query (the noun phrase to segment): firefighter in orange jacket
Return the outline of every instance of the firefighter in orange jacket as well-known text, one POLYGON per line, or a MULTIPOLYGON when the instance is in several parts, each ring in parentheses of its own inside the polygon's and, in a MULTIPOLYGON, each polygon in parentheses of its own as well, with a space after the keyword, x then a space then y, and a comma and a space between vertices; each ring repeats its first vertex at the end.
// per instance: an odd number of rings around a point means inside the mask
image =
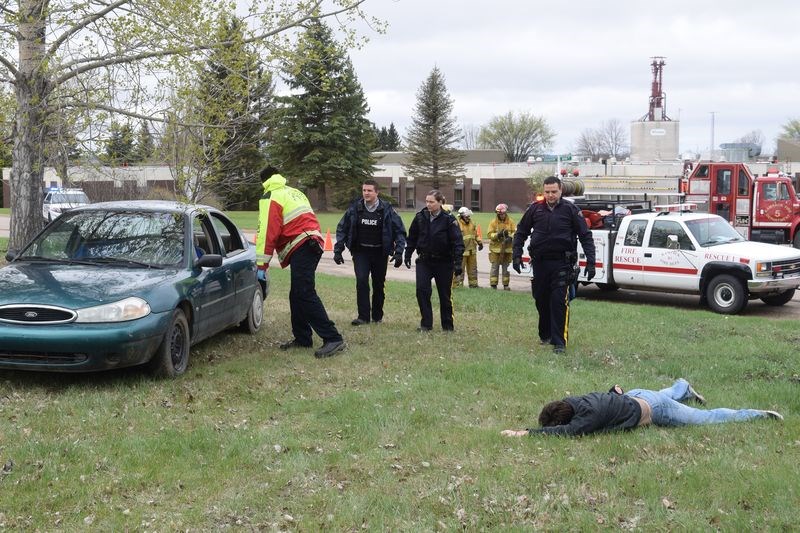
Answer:
POLYGON ((279 346, 282 350, 312 346, 312 330, 322 338, 323 344, 314 354, 319 358, 331 356, 344 349, 345 345, 342 337, 329 317, 315 289, 315 272, 323 251, 323 239, 318 220, 306 196, 300 191, 286 185, 287 179, 268 168, 261 171, 264 193, 259 202, 259 225, 256 242, 256 261, 259 278, 263 278, 272 257, 276 251, 282 268, 290 266, 290 286, 289 299, 293 339, 279 346))
POLYGON ((512 243, 514 234, 516 230, 516 224, 507 214, 508 206, 502 202, 495 207, 496 216, 489 224, 487 235, 489 239, 489 257, 491 265, 490 272, 490 284, 493 289, 497 289, 501 268, 503 286, 505 290, 510 290, 510 280, 509 265, 512 260, 512 243))
POLYGON ((464 243, 464 250, 461 276, 454 276, 453 281, 453 287, 463 286, 464 274, 468 275, 467 276, 470 288, 478 288, 477 250, 483 250, 483 244, 477 235, 477 228, 474 222, 471 221, 472 211, 468 208, 464 206, 458 210, 459 215, 456 219, 459 225, 464 243))

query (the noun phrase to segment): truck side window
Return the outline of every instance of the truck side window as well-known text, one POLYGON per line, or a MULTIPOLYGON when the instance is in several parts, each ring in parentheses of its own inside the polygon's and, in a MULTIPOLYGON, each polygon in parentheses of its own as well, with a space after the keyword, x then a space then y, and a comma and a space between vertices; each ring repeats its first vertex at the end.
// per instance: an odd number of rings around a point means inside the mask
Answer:
POLYGON ((781 183, 780 185, 779 183, 779 199, 782 200, 789 200, 790 198, 789 192, 786 184, 785 183, 781 183))
POLYGON ((682 226, 678 222, 663 220, 656 220, 653 225, 650 236, 649 246, 653 248, 669 248, 669 244, 668 235, 676 235, 678 238, 678 242, 680 250, 695 250, 690 239, 682 226))
POLYGON ((744 197, 749 196, 749 182, 747 174, 741 169, 739 169, 738 174, 738 180, 737 195, 740 197, 744 197))
POLYGON ((777 191, 776 193, 777 183, 765 183, 763 186, 763 195, 765 200, 773 201, 777 200, 777 191))
POLYGON ((624 245, 629 246, 642 246, 643 242, 644 233, 647 226, 647 221, 643 220, 631 220, 625 237, 624 245))
POLYGON ((720 169, 717 173, 716 190, 716 194, 723 195, 730 194, 731 190, 731 169, 720 169))

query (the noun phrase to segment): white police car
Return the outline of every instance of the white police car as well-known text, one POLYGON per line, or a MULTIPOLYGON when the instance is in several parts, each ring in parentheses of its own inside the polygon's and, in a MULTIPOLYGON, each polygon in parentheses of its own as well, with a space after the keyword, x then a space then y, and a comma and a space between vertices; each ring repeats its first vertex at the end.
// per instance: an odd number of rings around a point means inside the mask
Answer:
POLYGON ((47 191, 43 201, 42 213, 45 220, 49 222, 58 217, 63 212, 72 208, 89 204, 90 200, 84 191, 78 188, 52 188, 47 191))

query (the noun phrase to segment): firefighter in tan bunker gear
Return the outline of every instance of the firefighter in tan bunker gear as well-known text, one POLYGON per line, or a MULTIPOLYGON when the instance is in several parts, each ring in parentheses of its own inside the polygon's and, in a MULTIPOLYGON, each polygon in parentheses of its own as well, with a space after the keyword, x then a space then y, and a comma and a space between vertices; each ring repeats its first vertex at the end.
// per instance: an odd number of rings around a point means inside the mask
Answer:
POLYGON ((508 206, 502 202, 495 207, 496 216, 490 223, 488 228, 490 271, 490 284, 493 289, 497 288, 500 272, 502 268, 502 281, 505 290, 510 290, 509 284, 510 280, 509 265, 512 259, 512 243, 514 234, 516 230, 516 224, 507 214, 508 206))
POLYGON ((458 211, 457 221, 459 225, 464 243, 464 250, 461 276, 454 276, 453 281, 453 287, 463 286, 464 274, 468 275, 467 276, 470 288, 478 288, 477 250, 483 250, 483 244, 477 235, 477 228, 475 223, 471 221, 472 211, 466 207, 461 207, 458 211))

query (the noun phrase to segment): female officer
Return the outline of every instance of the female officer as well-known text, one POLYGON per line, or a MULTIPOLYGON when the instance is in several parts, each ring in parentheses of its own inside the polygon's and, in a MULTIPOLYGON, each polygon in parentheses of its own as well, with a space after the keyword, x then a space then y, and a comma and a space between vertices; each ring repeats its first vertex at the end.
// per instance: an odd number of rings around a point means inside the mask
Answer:
POLYGON ((412 253, 417 250, 416 273, 416 294, 421 316, 421 320, 418 331, 431 331, 433 324, 432 307, 431 303, 432 289, 431 279, 435 280, 440 303, 440 312, 442 329, 451 332, 454 328, 451 286, 453 275, 462 276, 462 259, 464 248, 462 235, 455 217, 441 208, 445 198, 439 190, 431 190, 426 196, 426 207, 417 213, 409 228, 405 252, 405 266, 410 269, 412 253))

